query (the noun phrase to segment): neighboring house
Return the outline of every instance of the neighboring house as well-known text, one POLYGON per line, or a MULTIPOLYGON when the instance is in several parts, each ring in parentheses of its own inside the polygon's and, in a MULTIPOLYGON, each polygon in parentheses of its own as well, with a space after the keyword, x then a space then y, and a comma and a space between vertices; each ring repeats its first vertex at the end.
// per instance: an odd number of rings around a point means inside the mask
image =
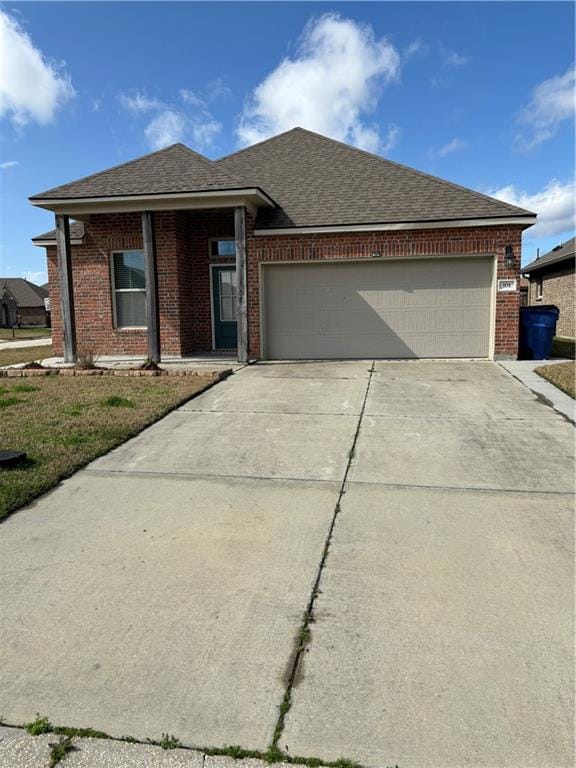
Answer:
POLYGON ((521 232, 536 221, 533 213, 302 129, 297 128, 213 162, 180 144, 30 197, 31 203, 56 213, 57 229, 32 239, 47 250, 55 352, 73 360, 76 344, 102 354, 171 355, 237 351, 238 358, 295 359, 457 357, 517 357, 521 232))
POLYGON ((529 302, 529 289, 530 283, 528 279, 524 277, 521 277, 520 284, 520 306, 527 306, 529 302))
POLYGON ((529 280, 529 305, 536 305, 540 303, 547 305, 555 305, 559 308, 560 312, 556 330, 558 335, 572 338, 576 337, 576 296, 575 273, 575 237, 553 249, 524 267, 522 272, 529 280))
POLYGON ((23 278, 6 278, 0 277, 0 327, 27 326, 45 326, 47 322, 47 316, 46 301, 48 297, 48 291, 43 288, 32 283, 23 278))

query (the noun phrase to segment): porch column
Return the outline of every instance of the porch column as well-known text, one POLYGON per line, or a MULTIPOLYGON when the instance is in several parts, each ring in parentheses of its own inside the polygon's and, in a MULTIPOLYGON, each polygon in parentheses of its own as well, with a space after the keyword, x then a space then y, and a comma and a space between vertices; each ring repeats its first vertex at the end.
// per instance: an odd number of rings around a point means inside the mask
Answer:
POLYGON ((237 317, 237 350, 238 362, 244 363, 248 362, 248 323, 247 300, 247 273, 245 219, 245 209, 242 205, 234 208, 235 242, 237 289, 236 313, 237 317))
POLYGON ((64 359, 66 363, 76 363, 76 339, 72 268, 69 223, 69 215, 55 214, 58 269, 59 274, 61 313, 64 341, 64 359))
POLYGON ((143 244, 144 249, 146 288, 146 309, 148 344, 148 356, 151 361, 159 364, 161 357, 158 291, 156 253, 156 247, 154 231, 153 213, 149 211, 142 211, 142 220, 143 244))

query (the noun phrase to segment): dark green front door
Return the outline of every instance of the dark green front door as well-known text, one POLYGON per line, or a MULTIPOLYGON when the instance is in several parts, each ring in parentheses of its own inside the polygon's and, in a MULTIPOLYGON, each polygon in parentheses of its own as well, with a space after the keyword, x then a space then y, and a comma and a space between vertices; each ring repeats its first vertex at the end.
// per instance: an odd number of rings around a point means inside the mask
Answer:
POLYGON ((213 268, 212 278, 213 290, 214 334, 214 341, 215 349, 236 349, 237 345, 236 298, 236 269, 231 266, 218 266, 213 268))

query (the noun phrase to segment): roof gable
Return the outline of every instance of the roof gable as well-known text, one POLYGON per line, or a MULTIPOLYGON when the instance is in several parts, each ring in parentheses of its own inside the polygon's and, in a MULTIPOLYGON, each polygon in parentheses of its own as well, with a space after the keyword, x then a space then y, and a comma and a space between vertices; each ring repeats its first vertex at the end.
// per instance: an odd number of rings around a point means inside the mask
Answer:
POLYGON ((528 211, 317 134, 300 128, 296 128, 216 161, 217 166, 243 179, 247 185, 262 187, 278 204, 278 208, 259 212, 257 227, 272 228, 433 221, 534 215, 528 211))
POLYGON ((132 195, 143 195, 226 190, 242 188, 243 184, 228 171, 182 144, 175 144, 166 148, 146 155, 106 170, 34 195, 29 199, 72 199, 132 195))
POLYGON ((44 300, 49 294, 47 290, 28 281, 23 278, 6 278, 0 277, 0 291, 7 289, 16 302, 19 307, 44 307, 44 300))

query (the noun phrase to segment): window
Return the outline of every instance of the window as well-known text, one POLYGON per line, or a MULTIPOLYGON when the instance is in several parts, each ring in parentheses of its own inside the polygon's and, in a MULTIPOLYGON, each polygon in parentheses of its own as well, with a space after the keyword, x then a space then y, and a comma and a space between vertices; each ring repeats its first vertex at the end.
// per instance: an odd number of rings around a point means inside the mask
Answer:
POLYGON ((210 253, 211 257, 235 257, 235 239, 218 239, 210 241, 210 253))
POLYGON ((115 324, 116 328, 139 327, 146 327, 146 287, 144 253, 140 251, 112 252, 112 281, 115 324))
POLYGON ((536 280, 536 300, 542 300, 543 296, 543 281, 542 277, 537 277, 536 280))
POLYGON ((220 321, 236 321, 236 270, 219 270, 219 281, 220 321))

